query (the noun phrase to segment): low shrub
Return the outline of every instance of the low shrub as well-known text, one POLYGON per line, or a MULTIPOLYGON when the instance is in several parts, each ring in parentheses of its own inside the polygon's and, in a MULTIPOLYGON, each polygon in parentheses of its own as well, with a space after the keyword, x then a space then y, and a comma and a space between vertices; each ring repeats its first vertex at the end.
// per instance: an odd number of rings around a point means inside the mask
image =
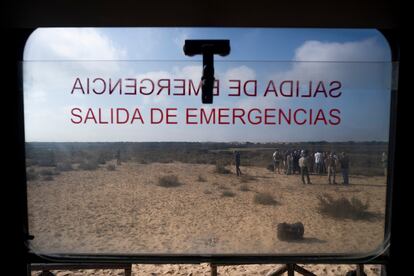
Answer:
POLYGON ((177 176, 175 175, 168 175, 160 178, 159 179, 158 185, 162 187, 177 187, 183 184, 179 181, 177 176))
POLYGON ((223 197, 234 197, 236 194, 230 191, 223 191, 221 195, 223 197))
POLYGON ((323 215, 329 216, 336 219, 341 219, 364 220, 369 220, 377 217, 377 214, 368 211, 369 206, 368 202, 364 203, 359 199, 354 197, 350 199, 342 197, 335 199, 331 196, 327 194, 321 195, 323 196, 318 196, 319 204, 319 212, 323 215))
POLYGON ((259 193, 254 196, 254 203, 264 205, 275 205, 279 203, 273 198, 273 196, 267 193, 259 193))

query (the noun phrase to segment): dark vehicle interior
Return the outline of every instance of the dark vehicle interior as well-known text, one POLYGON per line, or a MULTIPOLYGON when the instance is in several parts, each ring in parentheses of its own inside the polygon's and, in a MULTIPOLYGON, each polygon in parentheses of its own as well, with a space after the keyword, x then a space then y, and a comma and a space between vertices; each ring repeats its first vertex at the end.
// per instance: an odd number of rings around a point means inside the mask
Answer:
POLYGON ((8 272, 1 275, 30 275, 30 265, 58 262, 68 264, 83 264, 93 263, 95 268, 100 265, 106 268, 123 268, 130 263, 184 263, 238 264, 288 264, 289 275, 298 269, 294 264, 346 263, 353 264, 379 264, 383 265, 385 275, 401 275, 396 271, 405 270, 404 264, 407 242, 409 223, 408 189, 410 185, 409 168, 405 159, 411 149, 406 140, 411 116, 407 116, 408 110, 406 65, 403 39, 408 34, 402 31, 401 6, 399 1, 291 1, 237 1, 233 0, 221 1, 121 1, 47 1, 10 1, 1 3, 2 25, 5 29, 3 42, 4 54, 2 75, 3 97, 3 122, 7 125, 2 135, 7 138, 3 145, 7 154, 3 158, 4 162, 2 187, 3 219, 4 241, 8 244, 3 250, 4 269, 8 272), (358 258, 343 258, 339 261, 331 256, 317 256, 313 257, 289 256, 280 257, 268 256, 233 256, 229 255, 217 256, 202 255, 190 256, 106 256, 96 259, 86 256, 82 259, 45 260, 29 252, 25 242, 31 238, 27 230, 27 199, 25 163, 24 112, 20 62, 23 61, 23 51, 26 41, 32 32, 38 27, 249 27, 272 28, 334 28, 377 29, 386 37, 392 51, 392 62, 399 62, 398 79, 398 89, 391 105, 390 145, 394 147, 394 154, 389 156, 388 180, 391 184, 388 191, 391 223, 389 227, 391 235, 389 250, 374 259, 358 258))

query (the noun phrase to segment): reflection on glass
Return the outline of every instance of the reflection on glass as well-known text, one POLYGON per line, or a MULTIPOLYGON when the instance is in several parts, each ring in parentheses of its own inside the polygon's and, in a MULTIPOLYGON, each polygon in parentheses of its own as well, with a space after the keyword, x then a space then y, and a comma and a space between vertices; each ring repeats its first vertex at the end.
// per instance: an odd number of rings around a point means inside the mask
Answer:
MULTIPOLYGON (((218 59, 215 65, 216 80, 214 105, 202 105, 200 87, 201 61, 28 61, 23 64, 29 231, 35 237, 29 245, 37 253, 207 254, 362 254, 378 250, 384 242, 390 107, 391 63, 384 61, 353 62, 313 61, 294 62, 224 61, 218 59)), ((308 42, 295 52, 298 58, 325 45, 308 42)), ((345 55, 353 44, 341 44, 345 55)), ((374 51, 373 41, 361 43, 374 51)))

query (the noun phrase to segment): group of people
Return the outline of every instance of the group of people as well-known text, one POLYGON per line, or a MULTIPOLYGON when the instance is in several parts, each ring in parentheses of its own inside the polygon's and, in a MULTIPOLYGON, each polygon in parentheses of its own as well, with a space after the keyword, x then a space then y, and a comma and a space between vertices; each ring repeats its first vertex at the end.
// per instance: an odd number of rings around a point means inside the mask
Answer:
POLYGON ((309 154, 308 150, 300 150, 287 151, 283 153, 277 150, 273 154, 273 158, 274 172, 280 173, 282 169, 286 175, 295 174, 296 172, 300 173, 303 184, 311 184, 309 173, 312 172, 320 175, 327 174, 329 184, 336 184, 336 172, 340 167, 343 179, 343 184, 345 185, 349 184, 349 158, 344 151, 339 156, 334 152, 320 152, 318 151, 313 154, 309 154))
MULTIPOLYGON (((339 156, 334 152, 322 152, 318 151, 313 154, 309 154, 308 150, 290 150, 282 152, 277 149, 272 155, 273 165, 273 169, 275 173, 283 173, 287 175, 296 174, 296 173, 300 174, 303 184, 311 184, 310 177, 310 172, 321 175, 327 174, 329 184, 336 184, 336 175, 338 168, 341 171, 343 179, 342 184, 347 185, 349 184, 349 156, 343 151, 339 156)), ((240 163, 240 154, 239 150, 234 152, 236 171, 237 176, 241 176, 240 163)))

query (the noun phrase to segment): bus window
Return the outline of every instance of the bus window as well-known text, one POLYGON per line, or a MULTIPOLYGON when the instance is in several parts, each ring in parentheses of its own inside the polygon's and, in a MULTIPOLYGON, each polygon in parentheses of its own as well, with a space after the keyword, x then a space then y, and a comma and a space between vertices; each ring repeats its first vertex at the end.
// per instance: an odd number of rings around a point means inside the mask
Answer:
POLYGON ((392 90, 392 64, 390 49, 383 36, 377 30, 318 29, 187 28, 40 28, 32 34, 26 45, 23 66, 24 104, 29 231, 34 237, 29 246, 34 252, 44 254, 155 254, 344 255, 351 256, 378 253, 387 246, 387 186, 388 158, 393 148, 389 142, 392 90), (227 57, 215 56, 214 103, 201 103, 202 56, 187 57, 183 52, 184 39, 230 39, 231 51, 227 57))

